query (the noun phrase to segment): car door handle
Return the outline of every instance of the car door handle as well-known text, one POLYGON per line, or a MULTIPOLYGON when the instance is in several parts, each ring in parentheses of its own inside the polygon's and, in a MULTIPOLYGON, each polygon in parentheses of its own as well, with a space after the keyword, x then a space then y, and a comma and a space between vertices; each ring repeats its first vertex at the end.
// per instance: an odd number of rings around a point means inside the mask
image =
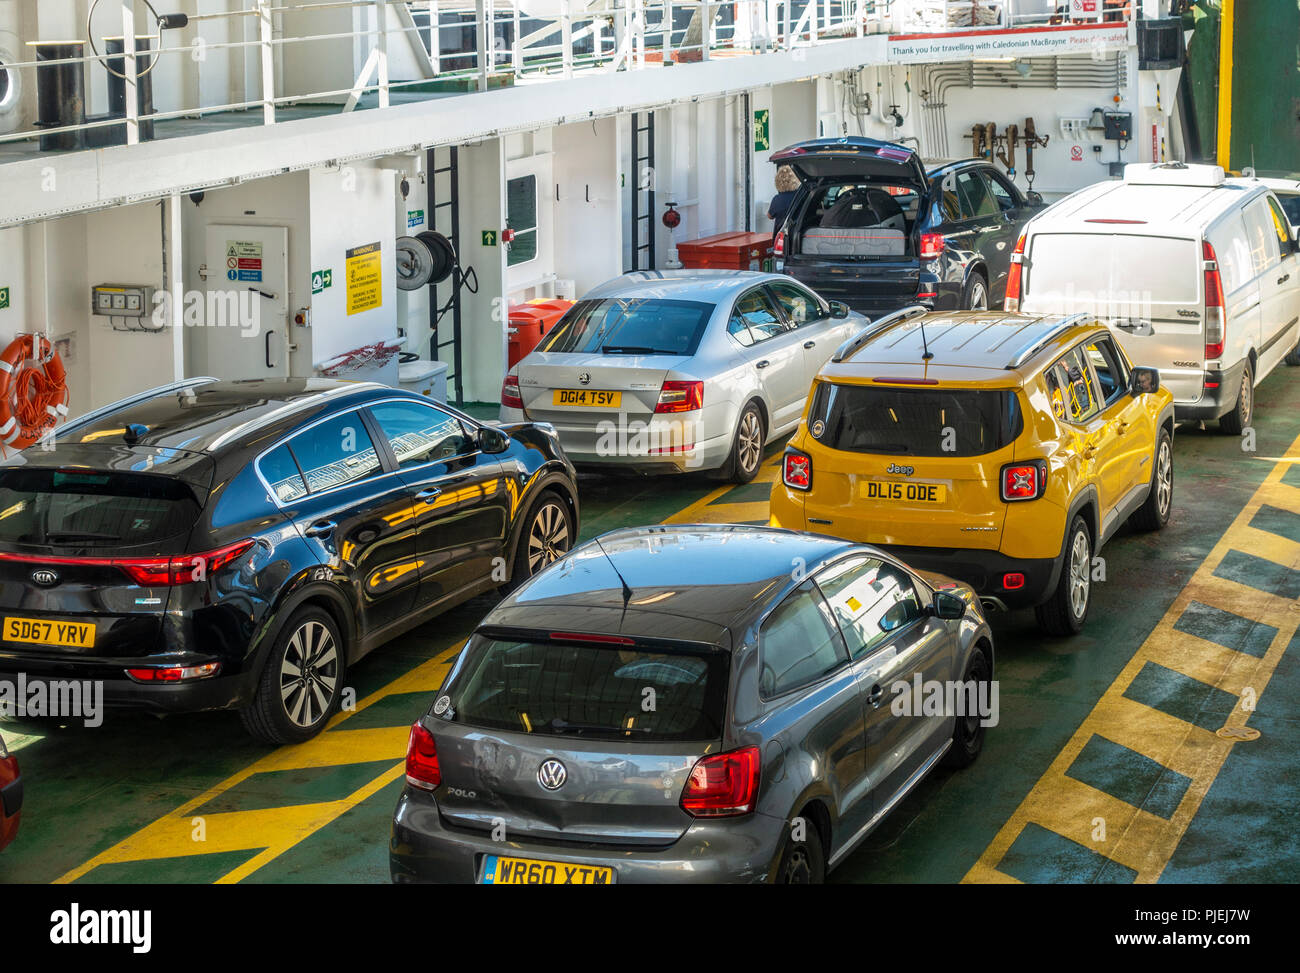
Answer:
POLYGON ((1088 459, 1094 458, 1098 451, 1098 447, 1095 445, 1088 445, 1083 449, 1082 454, 1083 458, 1088 459))
POLYGON ((755 365, 756 368, 760 369, 768 367, 771 361, 764 359, 759 361, 755 365))
POLYGON ((868 694, 868 702, 875 708, 879 707, 883 698, 883 689, 878 683, 873 685, 868 694))
POLYGON ((415 498, 420 501, 427 504, 433 502, 443 492, 440 488, 432 487, 423 490, 417 493, 415 498))
POLYGON ((811 349, 815 347, 816 341, 810 340, 803 343, 803 348, 807 349, 811 349))
POLYGON ((322 520, 314 523, 305 530, 305 535, 309 537, 321 537, 330 535, 337 529, 337 525, 334 521, 328 520, 322 520))
POLYGON ((1117 435, 1123 435, 1131 424, 1127 421, 1116 423, 1115 431, 1117 435))
POLYGON ((271 338, 275 334, 274 330, 267 330, 265 337, 265 364, 268 369, 275 367, 271 357, 271 338))
POLYGON ((1290 274, 1288 273, 1278 279, 1277 284, 1280 285, 1284 283, 1289 280, 1290 274))

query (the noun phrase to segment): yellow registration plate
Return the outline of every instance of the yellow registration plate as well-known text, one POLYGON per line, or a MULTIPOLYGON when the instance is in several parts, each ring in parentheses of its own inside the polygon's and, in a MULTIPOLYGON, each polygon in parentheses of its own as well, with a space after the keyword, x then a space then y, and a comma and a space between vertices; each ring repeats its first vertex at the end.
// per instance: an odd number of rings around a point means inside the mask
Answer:
POLYGON ((95 625, 87 623, 50 621, 8 617, 4 619, 3 638, 7 641, 84 648, 94 646, 95 625))
POLYGON ((915 503, 926 504, 943 504, 946 499, 946 486, 941 484, 875 480, 865 480, 860 485, 860 497, 866 500, 905 504, 915 503))
POLYGON ((611 408, 618 408, 621 404, 621 392, 615 391, 605 391, 582 389, 556 389, 553 393, 553 404, 557 406, 611 408))
POLYGON ((498 885, 539 884, 574 884, 589 885, 614 884, 614 873, 611 868, 587 865, 524 859, 488 854, 485 859, 482 883, 498 885))

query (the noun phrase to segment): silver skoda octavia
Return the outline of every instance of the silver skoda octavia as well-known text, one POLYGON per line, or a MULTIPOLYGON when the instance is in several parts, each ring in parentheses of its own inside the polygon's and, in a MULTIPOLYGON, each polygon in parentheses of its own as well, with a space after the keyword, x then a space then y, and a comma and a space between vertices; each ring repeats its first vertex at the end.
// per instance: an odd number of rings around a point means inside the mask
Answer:
POLYGON ((842 342, 868 322, 842 304, 826 301, 789 276, 745 271, 634 271, 597 287, 571 309, 540 345, 509 372, 502 386, 502 421, 546 421, 555 427, 566 454, 579 466, 614 466, 645 472, 714 471, 743 483, 755 477, 766 443, 789 432, 799 422, 813 378, 842 342))

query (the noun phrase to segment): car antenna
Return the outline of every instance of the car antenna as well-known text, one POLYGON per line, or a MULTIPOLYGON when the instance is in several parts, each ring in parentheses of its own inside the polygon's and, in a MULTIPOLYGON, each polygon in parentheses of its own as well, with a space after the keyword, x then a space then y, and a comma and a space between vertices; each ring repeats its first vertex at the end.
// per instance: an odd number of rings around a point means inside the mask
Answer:
POLYGON ((926 336, 923 317, 918 323, 921 331, 923 343, 923 361, 929 362, 934 357, 933 353, 928 350, 928 342, 926 336))
POLYGON ((598 546, 619 579, 622 586, 623 607, 625 612, 633 593, 631 589, 610 556, 601 543, 599 538, 593 539, 598 546))

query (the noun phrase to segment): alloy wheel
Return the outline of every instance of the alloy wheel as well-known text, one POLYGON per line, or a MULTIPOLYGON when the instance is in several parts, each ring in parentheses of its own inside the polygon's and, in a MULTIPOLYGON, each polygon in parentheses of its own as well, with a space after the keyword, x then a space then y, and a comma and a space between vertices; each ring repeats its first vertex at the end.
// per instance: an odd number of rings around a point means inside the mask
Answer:
POLYGON ((303 623, 294 633, 285 650, 280 672, 281 701, 285 712, 295 725, 306 728, 319 722, 332 705, 337 687, 339 668, 338 649, 333 635, 325 625, 317 621, 310 620, 303 623))
POLYGON ((571 545, 570 529, 567 517, 556 502, 551 501, 544 504, 536 513, 528 535, 528 560, 529 576, 534 575, 547 566, 567 553, 571 545))
POLYGON ((756 412, 750 410, 742 417, 738 438, 738 459, 742 470, 747 474, 751 471, 756 469, 760 461, 762 449, 762 431, 761 422, 756 412))
POLYGON ((988 310, 988 300, 986 288, 982 282, 977 280, 972 283, 969 302, 969 308, 972 310, 988 310))
POLYGON ((1071 611, 1076 619, 1081 619, 1086 613, 1090 591, 1090 579, 1091 561, 1088 536, 1081 529, 1075 536, 1071 549, 1069 569, 1070 573, 1070 597, 1071 611))
POLYGON ((1172 492, 1172 471, 1171 448, 1169 442, 1166 440, 1161 443, 1157 459, 1156 482, 1156 496, 1158 513, 1162 518, 1166 516, 1169 510, 1172 492))

